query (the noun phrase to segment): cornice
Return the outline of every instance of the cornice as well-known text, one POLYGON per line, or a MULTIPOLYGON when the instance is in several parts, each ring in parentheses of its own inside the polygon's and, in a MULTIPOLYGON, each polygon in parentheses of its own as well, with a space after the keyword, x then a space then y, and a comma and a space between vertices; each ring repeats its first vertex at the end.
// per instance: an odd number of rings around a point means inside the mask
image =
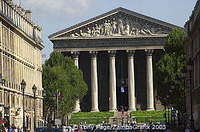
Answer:
POLYGON ((154 38, 165 38, 169 35, 165 34, 164 34, 162 35, 147 36, 141 36, 143 35, 139 36, 133 36, 135 37, 131 36, 119 36, 121 37, 117 36, 119 37, 111 36, 105 37, 107 36, 103 37, 97 37, 83 38, 76 38, 70 37, 72 38, 66 37, 62 37, 49 39, 52 41, 63 40, 108 40, 123 39, 141 39, 145 38, 143 39, 154 38))
POLYGON ((39 48, 39 49, 43 49, 44 47, 44 45, 39 42, 36 41, 22 30, 19 28, 13 23, 12 22, 12 21, 7 18, 3 16, 2 15, 0 12, 0 18, 3 20, 13 28, 20 34, 25 38, 32 43, 32 45, 39 48))
POLYGON ((81 52, 79 51, 106 51, 115 50, 113 51, 123 50, 127 51, 128 50, 145 50, 152 49, 157 50, 164 49, 164 46, 138 46, 132 47, 124 46, 122 47, 106 47, 90 48, 54 48, 54 51, 61 52, 66 52, 77 51, 81 52))

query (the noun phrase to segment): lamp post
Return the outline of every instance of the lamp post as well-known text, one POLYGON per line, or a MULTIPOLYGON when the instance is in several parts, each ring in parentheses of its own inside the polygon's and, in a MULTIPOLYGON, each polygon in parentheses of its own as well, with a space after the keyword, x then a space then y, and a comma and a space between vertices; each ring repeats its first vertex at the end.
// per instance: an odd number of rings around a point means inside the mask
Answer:
POLYGON ((24 78, 21 82, 21 89, 23 93, 23 131, 25 131, 25 114, 24 101, 24 93, 26 86, 26 81, 25 83, 24 78))
POLYGON ((190 89, 190 113, 191 111, 190 115, 191 113, 190 127, 193 131, 194 128, 194 124, 193 111, 193 98, 192 91, 193 93, 192 89, 193 91, 192 77, 193 63, 193 62, 190 58, 187 63, 188 67, 189 75, 190 89))
MULTIPOLYGON (((47 124, 48 118, 47 113, 45 109, 45 105, 42 106, 44 106, 43 110, 44 108, 43 116, 44 114, 43 118, 44 116, 44 124, 42 125, 46 126, 47 124)), ((46 98, 46 93, 47 95, 45 88, 42 93, 43 97, 43 101, 45 102, 46 98)))
POLYGON ((34 132, 36 128, 36 102, 35 104, 36 97, 36 93, 37 87, 35 85, 35 83, 32 88, 34 96, 34 132))

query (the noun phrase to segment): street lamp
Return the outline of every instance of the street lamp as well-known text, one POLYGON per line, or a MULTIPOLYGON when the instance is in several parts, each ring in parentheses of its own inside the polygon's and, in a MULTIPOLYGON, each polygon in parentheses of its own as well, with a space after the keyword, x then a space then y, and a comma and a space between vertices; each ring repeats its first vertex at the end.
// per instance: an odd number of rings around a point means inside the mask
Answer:
POLYGON ((36 93, 37 87, 36 88, 35 83, 32 88, 34 96, 34 131, 36 128, 36 105, 35 101, 36 97, 36 93))
POLYGON ((191 118, 190 123, 191 127, 190 125, 191 129, 194 129, 194 125, 193 110, 193 99, 192 92, 193 88, 192 81, 192 74, 193 66, 193 62, 190 58, 187 63, 188 66, 189 76, 190 81, 189 79, 190 83, 190 102, 191 106, 190 104, 191 118))
MULTIPOLYGON (((47 113, 45 107, 45 105, 42 106, 44 106, 43 110, 44 108, 43 116, 44 114, 44 124, 42 125, 46 126, 47 124, 48 118, 47 113)), ((44 99, 42 100, 45 101, 46 99, 46 93, 47 95, 45 88, 42 93, 44 99)))
POLYGON ((23 131, 25 131, 25 114, 24 101, 24 93, 26 86, 26 81, 25 83, 24 78, 21 82, 21 89, 23 93, 23 131))
POLYGON ((169 99, 169 95, 166 96, 166 108, 167 112, 166 116, 167 120, 166 118, 167 122, 168 126, 170 121, 169 114, 169 103, 167 103, 167 102, 169 99))

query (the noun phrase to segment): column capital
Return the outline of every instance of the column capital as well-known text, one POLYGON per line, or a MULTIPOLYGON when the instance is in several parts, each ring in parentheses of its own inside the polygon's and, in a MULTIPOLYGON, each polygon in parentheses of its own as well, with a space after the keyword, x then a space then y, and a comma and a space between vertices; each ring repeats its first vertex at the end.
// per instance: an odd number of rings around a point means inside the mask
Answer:
POLYGON ((152 55, 154 51, 153 49, 145 49, 146 55, 148 56, 152 56, 152 55))
POLYGON ((116 52, 116 50, 109 50, 108 53, 110 56, 115 56, 116 52))
POLYGON ((126 51, 128 55, 129 56, 134 56, 135 52, 135 50, 128 50, 126 51))
POLYGON ((97 51, 89 51, 90 54, 97 54, 99 52, 97 51))
POLYGON ((96 56, 98 52, 96 51, 89 51, 89 52, 91 56, 92 57, 96 57, 96 56))
POLYGON ((80 52, 78 51, 72 51, 70 52, 73 58, 77 58, 79 56, 80 52))

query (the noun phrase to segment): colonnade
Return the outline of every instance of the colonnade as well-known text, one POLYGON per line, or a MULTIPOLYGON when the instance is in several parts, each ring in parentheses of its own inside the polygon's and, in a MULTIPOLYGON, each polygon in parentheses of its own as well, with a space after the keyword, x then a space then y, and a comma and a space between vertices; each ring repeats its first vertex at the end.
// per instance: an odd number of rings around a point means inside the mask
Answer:
MULTIPOLYGON (((116 81, 116 67, 115 62, 116 56, 116 51, 112 50, 108 51, 109 57, 109 111, 112 112, 117 111, 117 99, 116 86, 117 82, 116 81)), ((136 106, 135 87, 135 81, 134 62, 134 57, 135 51, 133 50, 127 50, 128 58, 128 67, 127 65, 128 71, 128 110, 131 111, 136 111, 136 106)), ((97 112, 99 111, 98 104, 98 82, 97 61, 97 56, 98 52, 96 51, 90 51, 91 61, 91 112, 97 112)), ((149 49, 145 50, 146 54, 146 75, 147 87, 146 85, 147 91, 147 110, 154 110, 154 100, 153 81, 153 71, 152 58, 153 50, 149 49)), ((79 52, 71 52, 73 58, 76 65, 78 69, 78 60, 79 52)), ((78 99, 76 105, 74 112, 78 112, 81 110, 80 107, 80 102, 78 99)))

